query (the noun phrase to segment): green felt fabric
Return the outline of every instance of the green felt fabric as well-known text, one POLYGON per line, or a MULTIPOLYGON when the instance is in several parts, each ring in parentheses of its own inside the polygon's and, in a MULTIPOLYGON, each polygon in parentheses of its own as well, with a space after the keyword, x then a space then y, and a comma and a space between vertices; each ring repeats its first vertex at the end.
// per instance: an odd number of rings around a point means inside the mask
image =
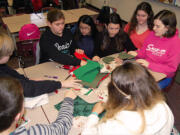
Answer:
MULTIPOLYGON (((79 97, 77 97, 74 101, 74 110, 73 115, 74 117, 79 116, 89 116, 90 115, 93 108, 95 104, 96 103, 89 104, 91 103, 88 103, 81 98, 79 97)), ((56 103, 55 107, 57 110, 61 110, 60 109, 62 102, 61 102, 57 104, 56 103)), ((104 116, 104 113, 103 113, 98 116, 101 118, 104 116)))
POLYGON ((90 83, 91 82, 86 82, 84 81, 80 82, 84 87, 91 88, 97 88, 98 87, 98 83, 103 77, 107 75, 107 73, 98 73, 94 80, 90 83))
POLYGON ((114 57, 106 56, 108 57, 105 57, 102 59, 104 63, 109 64, 113 61, 114 61, 114 57))
POLYGON ((87 64, 83 66, 82 66, 74 71, 73 72, 78 79, 83 81, 86 82, 92 82, 95 78, 96 76, 100 71, 101 66, 100 65, 98 62, 90 61, 92 60, 87 60, 87 64))
POLYGON ((125 59, 130 59, 134 58, 134 56, 126 53, 127 52, 123 52, 119 53, 119 57, 118 55, 119 58, 124 60, 125 59))
MULTIPOLYGON (((131 55, 126 53, 127 52, 122 52, 118 54, 118 58, 123 59, 121 60, 131 59, 135 57, 131 55)), ((109 64, 113 61, 114 61, 114 58, 116 57, 111 56, 107 56, 102 59, 104 63, 109 64)))

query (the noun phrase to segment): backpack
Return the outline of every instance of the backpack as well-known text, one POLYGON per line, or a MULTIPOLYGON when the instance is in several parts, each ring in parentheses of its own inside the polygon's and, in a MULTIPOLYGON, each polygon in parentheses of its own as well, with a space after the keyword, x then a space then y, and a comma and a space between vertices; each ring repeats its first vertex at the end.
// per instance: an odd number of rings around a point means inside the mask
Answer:
POLYGON ((40 37, 40 31, 38 27, 34 24, 24 24, 26 25, 22 26, 19 32, 19 40, 26 40, 35 39, 39 39, 40 37))
POLYGON ((38 63, 39 56, 38 55, 40 54, 37 54, 39 51, 38 47, 39 41, 38 39, 40 39, 40 31, 38 27, 34 24, 24 24, 26 25, 22 26, 19 32, 19 40, 21 41, 25 41, 25 43, 23 44, 17 44, 18 54, 21 54, 21 56, 26 56, 33 55, 35 59, 36 63, 38 63))

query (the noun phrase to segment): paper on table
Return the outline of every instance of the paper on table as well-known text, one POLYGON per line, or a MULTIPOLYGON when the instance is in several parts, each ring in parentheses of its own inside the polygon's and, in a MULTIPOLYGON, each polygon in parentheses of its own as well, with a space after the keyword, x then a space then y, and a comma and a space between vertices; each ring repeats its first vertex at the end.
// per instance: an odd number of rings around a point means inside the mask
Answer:
POLYGON ((48 95, 49 94, 45 94, 35 97, 29 98, 25 98, 24 100, 25 106, 25 108, 32 108, 30 109, 41 106, 42 105, 47 104, 49 102, 48 95))

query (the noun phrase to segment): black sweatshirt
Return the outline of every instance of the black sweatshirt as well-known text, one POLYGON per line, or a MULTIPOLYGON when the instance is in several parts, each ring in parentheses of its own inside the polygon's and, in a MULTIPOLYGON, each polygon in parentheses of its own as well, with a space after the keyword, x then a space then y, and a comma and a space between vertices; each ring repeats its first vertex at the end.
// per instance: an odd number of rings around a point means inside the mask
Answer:
POLYGON ((50 29, 48 27, 45 32, 42 35, 40 39, 40 63, 46 62, 50 60, 57 62, 61 64, 68 65, 72 65, 77 66, 75 65, 80 65, 80 60, 70 55, 70 54, 72 51, 71 49, 73 45, 73 36, 70 30, 64 29, 62 37, 56 35, 52 33, 50 29))
POLYGON ((61 83, 56 81, 47 80, 43 81, 36 81, 30 80, 23 75, 20 74, 16 71, 9 67, 5 64, 1 64, 0 67, 0 76, 7 76, 12 77, 17 79, 21 82, 24 92, 24 96, 27 97, 32 97, 39 96, 39 95, 52 92, 57 89, 61 88, 61 83))
POLYGON ((129 51, 138 49, 134 46, 134 45, 129 37, 126 33, 124 33, 125 39, 125 41, 123 43, 124 49, 120 51, 116 49, 117 47, 115 41, 115 39, 114 38, 110 38, 110 44, 109 44, 107 49, 103 50, 102 51, 101 46, 103 42, 103 33, 99 33, 98 38, 99 39, 97 44, 97 46, 95 46, 95 55, 100 57, 104 57, 110 55, 121 52, 122 51, 129 51))

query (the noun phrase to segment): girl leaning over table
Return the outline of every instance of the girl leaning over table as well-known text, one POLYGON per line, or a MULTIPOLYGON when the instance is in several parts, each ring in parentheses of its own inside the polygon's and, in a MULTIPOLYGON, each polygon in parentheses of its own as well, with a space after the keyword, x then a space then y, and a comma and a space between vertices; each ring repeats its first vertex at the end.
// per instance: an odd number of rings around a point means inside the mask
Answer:
MULTIPOLYGON (((95 50, 95 55, 92 60, 99 61, 101 57, 103 57, 117 53, 124 51, 127 51, 136 50, 136 48, 130 39, 128 35, 128 34, 125 33, 122 28, 122 21, 120 17, 117 13, 112 13, 111 15, 110 13, 109 19, 105 25, 106 29, 101 33, 100 32, 98 40, 99 42, 96 47, 95 50)), ((117 58, 116 61, 122 61, 117 58)))
POLYGON ((176 71, 180 61, 180 48, 179 43, 180 45, 180 40, 178 36, 178 31, 176 27, 177 24, 176 15, 172 12, 168 10, 161 10, 154 18, 154 25, 153 30, 147 38, 144 43, 141 49, 137 51, 132 51, 128 53, 135 56, 136 56, 137 60, 136 61, 140 63, 144 66, 156 72, 160 72, 166 74, 167 78, 159 82, 159 85, 161 89, 165 88, 172 81, 172 77, 173 77, 176 71))
POLYGON ((141 135, 139 134, 148 135, 152 135, 156 134, 161 135, 170 135, 174 122, 174 118, 172 113, 170 109, 166 103, 164 97, 161 92, 155 80, 146 68, 138 63, 128 61, 123 64, 114 70, 111 75, 111 80, 108 86, 108 99, 106 103, 98 102, 94 107, 90 116, 89 115, 87 121, 82 132, 82 135, 141 135), (105 110, 106 112, 104 116, 100 121, 98 115, 105 110))
POLYGON ((75 42, 73 47, 75 48, 75 52, 82 54, 84 54, 90 58, 92 58, 94 55, 94 49, 96 45, 97 41, 96 43, 97 38, 98 30, 97 32, 96 26, 91 16, 87 15, 84 15, 80 17, 78 21, 76 30, 74 36, 74 40, 75 42))

